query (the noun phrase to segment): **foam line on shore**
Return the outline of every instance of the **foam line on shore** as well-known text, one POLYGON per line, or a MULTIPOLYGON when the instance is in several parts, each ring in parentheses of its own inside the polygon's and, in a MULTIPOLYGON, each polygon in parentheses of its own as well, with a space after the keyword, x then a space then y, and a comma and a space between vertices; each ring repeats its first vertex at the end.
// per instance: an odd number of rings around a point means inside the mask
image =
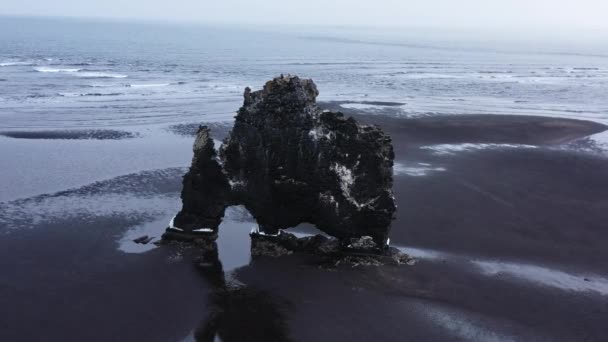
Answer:
POLYGON ((494 261, 487 261, 477 260, 472 262, 484 275, 493 276, 507 275, 524 280, 564 290, 569 290, 579 292, 595 292, 608 297, 608 279, 598 275, 578 275, 558 270, 535 265, 494 261))
POLYGON ((81 71, 81 69, 77 68, 57 68, 43 67, 39 67, 34 69, 35 71, 43 73, 75 73, 81 71))
POLYGON ((433 167, 432 165, 425 163, 406 164, 395 162, 393 168, 393 173, 395 176, 404 175, 408 176, 417 177, 427 176, 431 173, 438 172, 444 172, 448 170, 443 167, 433 167))
POLYGON ((473 265, 465 269, 476 272, 489 277, 502 277, 524 281, 530 283, 554 288, 566 291, 582 292, 591 292, 599 294, 603 296, 608 296, 608 278, 597 274, 576 274, 557 269, 539 265, 476 258, 434 250, 411 247, 394 246, 403 252, 416 258, 431 261, 440 261, 449 260, 461 264, 473 265))
POLYGON ((420 149, 425 150, 429 150, 433 152, 433 154, 440 155, 453 155, 459 152, 468 152, 492 149, 492 150, 507 149, 536 149, 539 147, 534 145, 516 144, 505 144, 483 143, 464 143, 460 144, 447 144, 429 145, 420 147, 420 149))
POLYGON ((471 317, 466 313, 459 310, 452 310, 442 307, 438 307, 424 303, 417 306, 420 312, 431 321, 451 334, 459 337, 465 340, 478 341, 494 341, 498 342, 511 341, 517 341, 513 337, 507 336, 499 333, 489 328, 482 325, 480 319, 471 317))

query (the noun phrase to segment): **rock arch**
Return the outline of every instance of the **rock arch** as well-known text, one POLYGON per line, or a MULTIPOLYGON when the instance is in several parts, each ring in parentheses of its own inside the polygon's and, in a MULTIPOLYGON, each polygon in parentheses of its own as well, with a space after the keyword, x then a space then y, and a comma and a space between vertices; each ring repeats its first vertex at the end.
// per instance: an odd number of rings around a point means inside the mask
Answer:
POLYGON ((340 113, 322 111, 316 104, 317 88, 312 80, 304 80, 294 76, 282 76, 266 83, 262 90, 254 92, 247 88, 244 95, 244 103, 238 112, 234 127, 218 152, 207 127, 200 127, 193 148, 194 155, 189 172, 184 177, 182 195, 183 208, 172 221, 164 238, 193 239, 199 235, 216 235, 226 208, 231 205, 244 205, 256 219, 262 233, 275 234, 281 229, 295 226, 303 222, 313 223, 321 230, 342 240, 371 236, 377 245, 386 245, 396 206, 392 192, 392 171, 394 155, 391 139, 377 127, 362 125, 340 113))

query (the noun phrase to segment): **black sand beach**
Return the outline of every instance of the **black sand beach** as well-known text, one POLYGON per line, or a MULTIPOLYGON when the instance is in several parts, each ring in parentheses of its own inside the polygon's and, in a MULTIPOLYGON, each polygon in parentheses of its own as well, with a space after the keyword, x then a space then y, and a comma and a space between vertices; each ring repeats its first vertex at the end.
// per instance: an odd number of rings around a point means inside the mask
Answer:
MULTIPOLYGON (((606 274, 608 230, 608 159, 571 143, 607 129, 602 125, 591 122, 543 117, 482 115, 444 116, 401 119, 341 109, 364 122, 378 124, 393 137, 396 155, 394 192, 399 206, 390 241, 419 259, 417 265, 324 269, 314 257, 297 255, 276 259, 260 258, 247 262, 249 218, 234 218, 220 229, 218 264, 203 268, 196 266, 197 251, 174 246, 139 248, 128 238, 146 234, 157 238, 179 206, 180 181, 185 169, 178 168, 127 175, 69 191, 0 203, 0 341, 212 341, 218 336, 223 341, 246 341, 266 336, 297 341, 421 341, 472 340, 481 341, 526 340, 603 341, 608 335, 608 278, 606 274)), ((166 128, 178 135, 188 135, 188 125, 166 128)))

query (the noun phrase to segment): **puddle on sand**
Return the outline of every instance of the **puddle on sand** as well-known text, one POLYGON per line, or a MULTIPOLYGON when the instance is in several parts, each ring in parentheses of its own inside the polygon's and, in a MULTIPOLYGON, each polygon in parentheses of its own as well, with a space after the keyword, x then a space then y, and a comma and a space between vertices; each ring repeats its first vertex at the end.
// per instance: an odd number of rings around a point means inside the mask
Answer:
POLYGON ((309 223, 302 223, 297 226, 291 228, 285 229, 285 231, 294 235, 299 238, 307 237, 312 236, 318 235, 322 235, 329 238, 331 236, 320 230, 313 224, 309 223))
MULTIPOLYGON (((225 272, 229 272, 235 269, 249 264, 251 257, 251 253, 250 249, 251 243, 249 233, 253 227, 257 226, 256 221, 245 207, 241 206, 233 206, 226 209, 225 216, 219 228, 219 232, 217 241, 219 257, 225 272)), ((144 253, 158 247, 153 243, 159 240, 167 227, 174 213, 167 213, 156 220, 148 222, 144 224, 136 226, 128 230, 122 235, 118 241, 118 249, 126 253, 144 253), (146 244, 138 244, 133 240, 146 236, 154 239, 146 244)))
POLYGON ((223 266, 224 272, 229 272, 243 266, 248 265, 251 259, 251 242, 249 234, 253 227, 258 227, 254 218, 244 206, 233 206, 227 208, 225 214, 224 218, 219 228, 218 241, 217 239, 219 257, 223 266))
POLYGON ((126 231, 122 236, 118 242, 118 249, 123 252, 128 253, 144 253, 158 247, 153 243, 159 240, 167 227, 168 223, 172 216, 163 216, 160 218, 134 227, 126 231), (153 239, 146 244, 135 243, 133 240, 146 236, 153 239))

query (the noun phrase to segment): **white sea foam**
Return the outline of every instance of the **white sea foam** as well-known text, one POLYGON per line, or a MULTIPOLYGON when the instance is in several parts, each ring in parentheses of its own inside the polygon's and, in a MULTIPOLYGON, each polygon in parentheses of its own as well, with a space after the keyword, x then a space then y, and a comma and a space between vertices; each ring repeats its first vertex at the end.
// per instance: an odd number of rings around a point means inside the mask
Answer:
POLYGON ((78 68, 57 68, 43 67, 39 67, 34 69, 35 70, 42 73, 69 73, 75 75, 79 77, 88 78, 124 78, 129 77, 126 75, 113 73, 93 71, 84 71, 78 68))
POLYGON ((133 84, 127 85, 127 87, 138 88, 150 88, 159 87, 163 87, 171 85, 170 83, 162 83, 158 84, 133 84))
POLYGON ((576 146, 576 149, 584 151, 597 153, 608 154, 608 130, 600 133, 592 135, 587 138, 590 143, 586 146, 577 146, 576 144, 560 146, 565 149, 571 148, 572 145, 576 146))
POLYGON ((432 167, 431 165, 423 163, 418 163, 411 165, 405 165, 401 163, 395 163, 393 167, 393 175, 405 175, 409 176, 418 177, 426 176, 434 172, 443 172, 447 171, 444 167, 432 167))
POLYGON ((449 254, 443 252, 427 249, 426 249, 412 247, 392 246, 413 257, 418 259, 439 260, 444 260, 450 258, 449 254))
POLYGON ((566 291, 583 292, 594 292, 604 296, 608 296, 608 278, 602 275, 596 274, 578 274, 544 266, 539 265, 474 258, 464 255, 453 254, 440 251, 413 247, 394 246, 401 251, 418 259, 422 259, 433 261, 449 260, 458 264, 475 266, 465 268, 473 272, 479 272, 483 275, 490 277, 497 277, 504 276, 534 284, 551 287, 566 291))
POLYGON ((35 65, 31 62, 27 62, 19 61, 17 62, 4 62, 0 63, 0 67, 21 66, 28 66, 35 65))
POLYGON ((45 73, 76 73, 80 71, 82 69, 74 68, 57 68, 43 67, 39 67, 34 69, 38 72, 45 73))
POLYGON ((80 72, 76 74, 78 77, 89 78, 127 78, 128 76, 129 75, 111 73, 101 72, 80 72))
POLYGON ((57 94, 63 97, 91 97, 110 96, 117 96, 124 95, 121 93, 61 93, 57 94))
POLYGON ((88 87, 99 88, 115 87, 118 85, 112 84, 93 84, 88 87))
POLYGON ((483 274, 491 276, 508 275, 519 279, 560 289, 578 292, 595 292, 608 297, 608 278, 597 275, 586 275, 569 273, 564 271, 549 268, 535 265, 494 261, 486 261, 476 260, 471 262, 478 267, 483 274))
POLYGON ((494 149, 535 149, 539 146, 519 144, 504 144, 482 143, 464 143, 462 144, 443 144, 424 146, 420 147, 420 149, 433 151, 432 152, 437 155, 452 155, 458 152, 467 152, 483 150, 494 149))
POLYGON ((492 321, 487 318, 476 317, 464 311, 439 306, 425 302, 422 304, 416 304, 417 311, 442 328, 449 332, 453 336, 468 341, 489 341, 493 342, 516 341, 515 338, 499 333, 495 329, 488 327, 492 325, 492 321))

